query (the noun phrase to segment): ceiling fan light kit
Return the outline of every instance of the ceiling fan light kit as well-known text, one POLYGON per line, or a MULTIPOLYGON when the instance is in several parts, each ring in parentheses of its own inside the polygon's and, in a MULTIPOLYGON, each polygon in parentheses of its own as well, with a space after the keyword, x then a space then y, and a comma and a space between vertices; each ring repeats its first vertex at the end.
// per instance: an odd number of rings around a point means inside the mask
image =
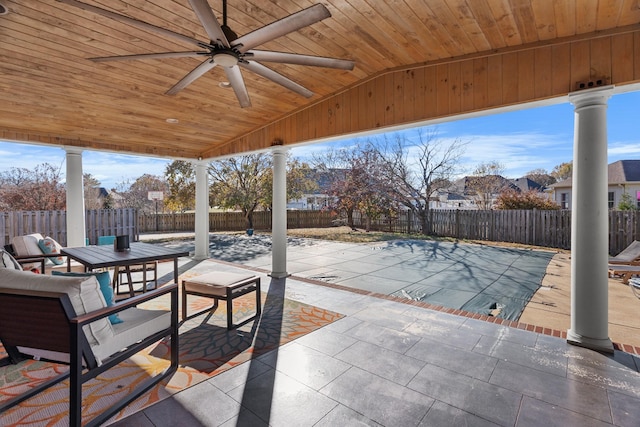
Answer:
POLYGON ((232 53, 228 52, 220 52, 222 53, 217 53, 213 55, 213 60, 215 64, 225 67, 230 67, 234 66, 238 64, 238 57, 232 53))
POLYGON ((189 0, 191 7, 210 39, 208 43, 104 9, 74 0, 57 0, 63 3, 160 35, 193 45, 202 50, 197 51, 152 53, 90 58, 96 62, 171 58, 184 57, 207 57, 204 61, 185 76, 166 92, 167 95, 175 95, 199 78, 218 65, 223 67, 227 80, 234 91, 241 107, 250 107, 251 103, 240 68, 253 72, 307 98, 313 96, 313 92, 283 75, 263 65, 262 62, 267 62, 350 70, 354 69, 354 62, 349 60, 273 51, 251 50, 255 47, 320 21, 331 16, 329 11, 323 4, 317 4, 285 17, 240 37, 227 26, 226 0, 223 0, 223 22, 221 26, 206 0, 189 0))

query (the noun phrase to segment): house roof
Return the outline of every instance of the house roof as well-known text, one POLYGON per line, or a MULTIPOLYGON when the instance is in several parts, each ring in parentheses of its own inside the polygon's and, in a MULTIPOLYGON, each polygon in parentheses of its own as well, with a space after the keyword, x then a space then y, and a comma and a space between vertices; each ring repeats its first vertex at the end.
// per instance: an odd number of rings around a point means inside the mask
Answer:
MULTIPOLYGON (((206 159, 267 149, 275 144, 292 145, 396 127, 438 122, 464 114, 534 102, 564 102, 569 92, 600 85, 614 85, 616 91, 640 81, 640 26, 640 8, 629 6, 630 1, 599 0, 558 2, 525 0, 511 1, 410 0, 357 2, 338 0, 322 1, 332 16, 259 45, 256 49, 354 60, 354 70, 268 63, 268 67, 314 92, 307 99, 253 72, 242 72, 252 105, 241 109, 233 90, 219 84, 228 81, 222 65, 214 68, 174 96, 164 93, 203 61, 190 57, 98 62, 89 58, 195 50, 189 43, 97 14, 71 0, 3 1, 8 13, 0 15, 0 139, 82 149, 114 151, 171 158, 206 159)), ((208 44, 208 36, 188 0, 83 0, 89 4, 208 44)), ((312 5, 310 0, 229 0, 229 26, 241 37, 312 5)), ((222 1, 205 0, 218 20, 222 16, 222 1)))
POLYGON ((512 188, 516 189, 521 192, 533 190, 537 191, 541 191, 543 187, 542 185, 526 177, 511 179, 512 188))
MULTIPOLYGON (((640 183, 640 160, 619 160, 608 165, 608 184, 612 185, 628 183, 640 183)), ((572 187, 572 178, 553 184, 549 187, 554 188, 568 188, 572 187)))

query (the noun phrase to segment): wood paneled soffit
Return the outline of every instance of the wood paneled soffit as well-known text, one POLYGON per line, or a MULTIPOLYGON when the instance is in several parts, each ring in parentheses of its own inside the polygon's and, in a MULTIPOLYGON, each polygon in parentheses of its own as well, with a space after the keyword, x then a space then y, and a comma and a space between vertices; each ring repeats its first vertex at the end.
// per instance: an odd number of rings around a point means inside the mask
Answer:
POLYGON ((273 140, 282 140, 286 145, 424 122, 475 112, 565 96, 583 87, 612 84, 618 86, 640 82, 640 25, 633 25, 611 31, 511 48, 388 70, 351 86, 344 90, 236 139, 231 140, 220 146, 202 153, 204 158, 229 155, 239 151, 253 151, 268 148, 273 140))

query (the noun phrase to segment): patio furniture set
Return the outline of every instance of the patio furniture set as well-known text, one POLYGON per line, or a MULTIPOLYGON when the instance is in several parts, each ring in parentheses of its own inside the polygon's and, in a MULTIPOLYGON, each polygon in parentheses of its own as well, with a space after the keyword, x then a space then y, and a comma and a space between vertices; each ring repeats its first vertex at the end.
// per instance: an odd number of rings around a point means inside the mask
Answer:
MULTIPOLYGON (((29 270, 35 265, 41 269, 38 273, 44 273, 45 257, 18 256, 19 261, 5 250, 0 250, 0 340, 8 356, 0 362, 0 366, 19 363, 30 358, 68 364, 69 370, 36 386, 13 398, 0 403, 0 413, 69 378, 69 426, 82 426, 82 385, 149 346, 161 340, 170 339, 170 364, 164 371, 141 382, 134 390, 115 402, 104 412, 83 424, 88 426, 100 425, 149 389, 176 371, 178 364, 178 258, 190 255, 187 251, 175 250, 135 241, 128 250, 118 251, 108 246, 90 246, 74 248, 57 248, 48 256, 66 257, 66 272, 55 271, 50 274, 36 274, 29 270), (148 290, 144 282, 140 294, 135 295, 131 279, 131 266, 146 265, 168 259, 174 262, 173 283, 148 290), (116 302, 117 282, 111 280, 108 271, 99 270, 115 267, 115 276, 121 268, 126 272, 131 297, 116 302), (170 299, 170 310, 153 310, 138 305, 168 295, 170 299), (84 267, 84 272, 70 272, 74 262, 84 267)), ((261 316, 260 277, 249 275, 213 272, 182 281, 182 321, 216 309, 220 299, 227 302, 227 329, 234 329, 261 316), (255 313, 233 324, 233 299, 255 291, 256 299, 255 313), (187 316, 187 295, 193 295, 214 299, 214 305, 187 316)))

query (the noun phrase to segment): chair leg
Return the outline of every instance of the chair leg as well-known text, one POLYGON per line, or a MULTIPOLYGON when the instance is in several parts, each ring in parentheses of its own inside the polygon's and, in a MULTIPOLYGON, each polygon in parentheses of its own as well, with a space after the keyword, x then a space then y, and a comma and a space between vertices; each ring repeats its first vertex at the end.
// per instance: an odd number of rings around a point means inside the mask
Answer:
POLYGON ((186 293, 184 281, 183 280, 182 287, 182 321, 186 320, 187 316, 187 293, 186 293))
POLYGON ((256 292, 255 290, 256 296, 256 318, 260 316, 261 312, 261 292, 260 283, 260 279, 259 277, 256 281, 256 292))
POLYGON ((143 275, 142 282, 143 280, 142 287, 142 291, 144 294, 147 290, 147 264, 145 263, 143 263, 142 272, 142 277, 143 275))
POLYGON ((233 329, 233 300, 230 295, 228 295, 226 300, 227 306, 227 329, 229 330, 233 329))

